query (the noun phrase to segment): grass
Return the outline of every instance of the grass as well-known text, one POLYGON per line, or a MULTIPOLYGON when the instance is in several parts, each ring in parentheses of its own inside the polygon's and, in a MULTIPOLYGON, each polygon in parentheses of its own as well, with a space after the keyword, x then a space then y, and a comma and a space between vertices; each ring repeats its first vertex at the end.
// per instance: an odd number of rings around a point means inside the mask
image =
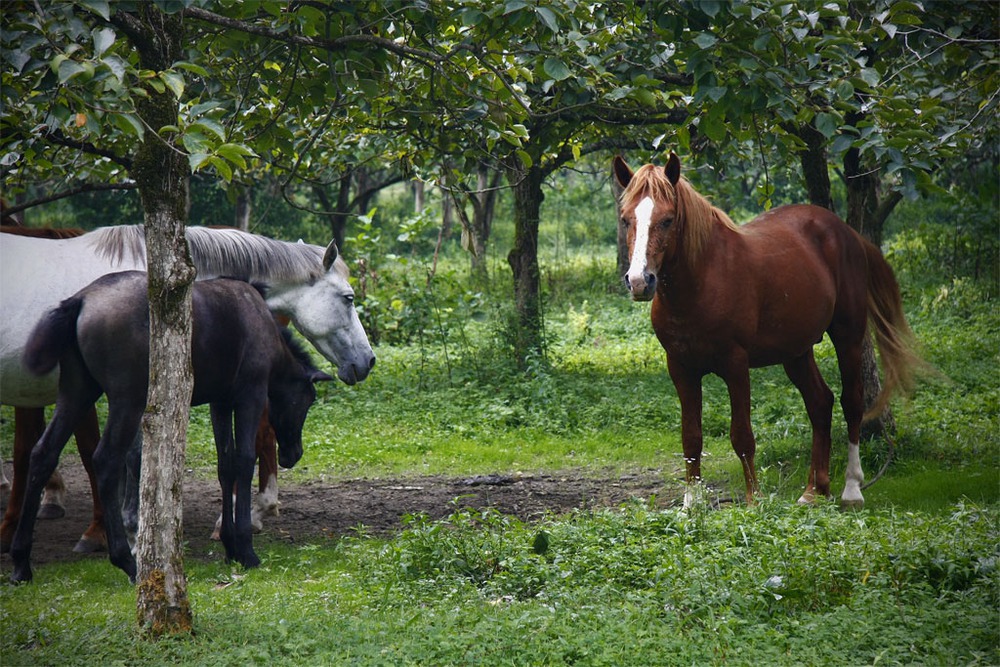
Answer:
POLYGON ((997 664, 997 512, 967 503, 940 514, 889 510, 841 513, 832 506, 805 509, 770 499, 755 507, 690 513, 654 510, 641 503, 527 525, 491 512, 461 511, 442 523, 414 517, 409 528, 393 539, 348 538, 298 546, 266 543, 263 568, 246 573, 218 563, 193 563, 188 567, 189 593, 196 613, 194 637, 145 642, 133 625, 134 592, 119 573, 100 561, 48 567, 36 584, 3 591, 4 664, 151 664, 244 665, 276 662, 303 664, 779 664, 997 664))
MULTIPOLYGON (((196 635, 147 643, 135 629, 135 590, 104 560, 44 566, 31 586, 0 588, 0 663, 5 665, 146 664, 245 665, 279 661, 303 664, 983 664, 1000 664, 998 545, 1000 541, 1000 385, 997 381, 1000 319, 991 299, 973 283, 948 281, 946 287, 925 286, 906 294, 910 319, 929 359, 947 378, 926 380, 911 401, 896 403, 897 458, 884 479, 867 491, 866 510, 844 514, 831 505, 797 508, 808 465, 809 427, 799 397, 778 368, 753 372, 753 415, 764 498, 758 506, 695 511, 657 510, 643 502, 527 524, 494 513, 461 510, 440 523, 414 516, 406 530, 387 540, 355 535, 297 545, 257 540, 264 567, 246 572, 219 562, 189 562, 187 571, 196 635)), ((582 293, 552 279, 547 324, 548 358, 518 372, 506 361, 498 318, 455 317, 447 336, 381 347, 374 374, 361 386, 326 385, 309 418, 305 457, 298 468, 282 475, 285 483, 319 478, 463 475, 518 471, 663 469, 667 478, 681 466, 677 402, 644 308, 592 288, 582 293)), ((705 379, 706 478, 742 496, 742 474, 728 442, 728 399, 721 381, 705 379)), ((206 411, 198 408, 192 421, 187 466, 210 478, 216 467, 206 411)), ((839 492, 844 470, 844 425, 835 415, 834 491, 839 492)), ((818 363, 836 393, 836 361, 828 342, 817 347, 818 363)), ((885 445, 875 441, 861 448, 869 476, 884 461, 885 445)), ((2 446, 9 447, 11 428, 3 425, 2 446)))

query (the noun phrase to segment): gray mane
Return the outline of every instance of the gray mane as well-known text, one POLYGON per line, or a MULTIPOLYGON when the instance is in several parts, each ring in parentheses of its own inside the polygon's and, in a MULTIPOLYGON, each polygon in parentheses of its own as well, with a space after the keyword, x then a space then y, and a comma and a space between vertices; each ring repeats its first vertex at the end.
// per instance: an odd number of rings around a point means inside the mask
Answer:
MULTIPOLYGON (((187 227, 186 236, 194 264, 200 276, 224 276, 252 281, 305 282, 321 278, 324 272, 322 262, 325 249, 319 246, 281 241, 232 229, 219 229, 200 227, 187 227)), ((146 263, 144 228, 139 225, 101 227, 86 235, 91 237, 96 253, 115 264, 128 259, 142 264, 146 263)), ((346 265, 337 267, 339 272, 346 273, 346 265)), ((338 256, 338 265, 343 263, 338 256)))

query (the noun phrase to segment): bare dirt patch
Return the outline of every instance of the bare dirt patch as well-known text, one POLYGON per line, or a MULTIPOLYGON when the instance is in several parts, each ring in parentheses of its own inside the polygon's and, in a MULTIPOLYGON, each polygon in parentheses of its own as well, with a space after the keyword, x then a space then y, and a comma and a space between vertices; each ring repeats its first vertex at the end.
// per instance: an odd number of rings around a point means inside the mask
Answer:
MULTIPOLYGON (((673 505, 678 499, 676 476, 657 470, 645 470, 629 474, 570 471, 547 474, 489 475, 461 478, 435 476, 398 479, 353 479, 331 482, 279 483, 280 515, 266 518, 264 531, 254 542, 261 543, 271 540, 302 543, 353 534, 360 525, 371 535, 389 535, 401 529, 405 515, 423 513, 434 519, 445 517, 463 508, 492 508, 526 521, 582 508, 617 507, 633 498, 648 500, 655 495, 657 505, 673 505)), ((91 518, 92 507, 87 478, 78 457, 65 456, 60 467, 68 489, 65 518, 37 522, 32 557, 34 565, 107 556, 74 554, 72 549, 91 518)), ((202 559, 221 558, 221 546, 209 538, 222 505, 218 483, 187 473, 184 490, 184 526, 187 558, 202 559)), ((10 556, 4 553, 0 565, 8 574, 11 566, 10 556)))

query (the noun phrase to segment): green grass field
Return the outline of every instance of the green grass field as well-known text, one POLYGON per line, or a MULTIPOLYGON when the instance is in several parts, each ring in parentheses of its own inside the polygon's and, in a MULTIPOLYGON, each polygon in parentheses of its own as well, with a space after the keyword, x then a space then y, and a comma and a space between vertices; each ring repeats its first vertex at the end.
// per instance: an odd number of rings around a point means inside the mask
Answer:
MULTIPOLYGON (((398 535, 379 539, 362 534, 296 545, 257 540, 264 566, 251 572, 219 562, 191 562, 186 570, 195 621, 195 636, 148 642, 135 626, 135 592, 118 570, 103 560, 42 566, 31 586, 0 586, 0 665, 170 664, 213 665, 283 664, 460 665, 538 664, 647 665, 1000 664, 1000 529, 1000 384, 997 380, 1000 318, 985 289, 966 283, 907 294, 908 315, 928 358, 944 375, 924 381, 912 399, 893 404, 898 425, 896 457, 884 478, 868 491, 865 511, 840 512, 833 503, 807 508, 795 506, 808 469, 809 426, 799 397, 778 368, 753 372, 753 414, 764 497, 756 507, 657 509, 649 502, 526 523, 488 511, 462 510, 438 523, 416 516, 398 535)), ((495 316, 465 318, 444 337, 378 347, 379 363, 370 379, 354 387, 329 384, 309 417, 305 459, 282 483, 325 478, 468 475, 518 471, 672 469, 680 466, 679 409, 644 308, 614 294, 569 292, 552 296, 547 321, 548 357, 519 372, 506 360, 495 316)), ((720 381, 705 382, 706 479, 742 496, 742 474, 728 442, 728 399, 720 381)), ((191 422, 188 465, 210 479, 216 467, 206 412, 199 408, 191 422)), ((835 414, 834 491, 843 484, 844 422, 835 414)), ((885 443, 872 441, 861 448, 869 476, 885 460, 885 443)), ((816 349, 821 368, 837 392, 833 348, 824 343, 816 349)), ((3 455, 9 458, 10 423, 2 428, 3 455)))

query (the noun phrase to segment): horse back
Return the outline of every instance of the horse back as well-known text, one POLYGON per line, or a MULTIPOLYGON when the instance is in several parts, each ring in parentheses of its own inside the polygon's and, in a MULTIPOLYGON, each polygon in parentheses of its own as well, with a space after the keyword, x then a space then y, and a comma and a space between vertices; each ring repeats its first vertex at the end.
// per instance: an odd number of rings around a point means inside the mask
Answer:
MULTIPOLYGON (((770 210, 736 230, 720 230, 718 240, 707 250, 694 281, 697 291, 687 302, 680 296, 654 307, 654 328, 667 350, 700 359, 705 365, 712 365, 715 359, 724 358, 732 344, 746 350, 751 366, 767 366, 804 353, 821 338, 836 317, 863 318, 866 300, 864 276, 866 263, 863 240, 833 213, 817 206, 793 205, 770 210), (677 313, 677 305, 682 303, 685 311, 677 313)), ((677 284, 675 291, 683 291, 686 286, 677 284)))

